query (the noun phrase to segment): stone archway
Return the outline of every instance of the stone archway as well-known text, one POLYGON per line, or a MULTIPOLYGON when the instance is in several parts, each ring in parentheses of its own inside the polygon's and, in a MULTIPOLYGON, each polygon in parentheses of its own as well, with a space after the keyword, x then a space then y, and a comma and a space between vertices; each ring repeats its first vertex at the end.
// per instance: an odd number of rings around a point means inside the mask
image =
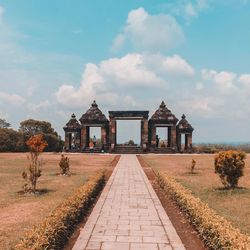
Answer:
POLYGON ((71 118, 64 128, 65 134, 65 144, 64 149, 67 151, 78 151, 80 150, 81 140, 81 135, 80 137, 81 131, 81 126, 79 122, 77 120, 75 114, 72 114, 71 118))
POLYGON ((141 138, 140 147, 145 150, 147 149, 148 145, 148 117, 149 111, 109 111, 109 118, 110 122, 109 129, 110 132, 109 137, 109 142, 111 150, 112 151, 114 151, 117 144, 117 120, 141 120, 141 138))
POLYGON ((166 106, 164 102, 162 102, 158 109, 155 112, 152 116, 149 121, 149 140, 150 150, 155 152, 159 151, 164 152, 176 152, 176 145, 177 141, 176 134, 176 125, 178 121, 178 120, 175 116, 166 106), (168 142, 165 148, 159 149, 161 148, 156 147, 157 143, 156 128, 158 127, 167 127, 168 129, 168 142))
POLYGON ((83 151, 87 149, 88 149, 90 140, 90 128, 93 127, 100 127, 101 129, 101 143, 102 145, 100 149, 97 150, 99 150, 108 148, 108 129, 109 121, 98 107, 98 106, 95 101, 94 101, 91 106, 86 112, 80 119, 81 125, 81 148, 83 151))
POLYGON ((186 119, 186 116, 183 114, 181 119, 177 126, 177 147, 179 152, 183 151, 182 146, 181 148, 182 143, 181 138, 184 133, 185 136, 184 151, 189 151, 189 153, 192 149, 192 134, 194 129, 193 128, 188 122, 186 119))
MULTIPOLYGON (((182 152, 181 145, 181 135, 185 133, 185 146, 184 151, 192 152, 192 133, 194 129, 192 127, 187 121, 184 114, 179 122, 175 115, 168 109, 163 101, 159 107, 148 121, 149 111, 109 111, 109 121, 98 107, 95 101, 94 101, 89 109, 84 113, 80 119, 80 124, 77 120, 74 114, 64 128, 65 134, 65 150, 72 150, 72 136, 74 136, 74 144, 77 150, 85 152, 89 152, 90 130, 91 127, 101 127, 101 148, 96 148, 96 152, 106 151, 109 152, 118 152, 114 149, 118 149, 117 140, 117 120, 141 120, 141 141, 139 146, 128 153, 152 152, 159 153, 169 153, 182 152), (156 147, 156 128, 168 128, 167 137, 167 142, 164 148, 156 147)), ((119 152, 126 153, 128 152, 128 148, 119 152)))

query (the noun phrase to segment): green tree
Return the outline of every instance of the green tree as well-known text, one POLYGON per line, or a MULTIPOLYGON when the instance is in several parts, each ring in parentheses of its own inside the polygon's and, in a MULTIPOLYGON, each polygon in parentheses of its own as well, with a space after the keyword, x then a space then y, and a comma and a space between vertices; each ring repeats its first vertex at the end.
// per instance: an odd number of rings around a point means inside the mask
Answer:
POLYGON ((47 122, 48 121, 43 121, 31 119, 21 121, 19 131, 25 135, 26 135, 29 137, 33 136, 40 133, 41 134, 53 134, 58 135, 52 127, 51 123, 47 122))
POLYGON ((23 134, 24 141, 26 141, 31 137, 37 134, 42 134, 46 141, 47 141, 48 145, 46 148, 46 151, 59 151, 61 150, 63 146, 63 142, 60 137, 49 122, 45 121, 41 121, 32 119, 27 119, 29 120, 22 121, 20 124, 19 132, 23 134))
POLYGON ((8 128, 12 125, 9 123, 4 119, 1 119, 0 117, 0 128, 8 128))
POLYGON ((13 152, 24 151, 24 147, 23 136, 19 132, 12 129, 4 128, 0 128, 0 152, 13 152))

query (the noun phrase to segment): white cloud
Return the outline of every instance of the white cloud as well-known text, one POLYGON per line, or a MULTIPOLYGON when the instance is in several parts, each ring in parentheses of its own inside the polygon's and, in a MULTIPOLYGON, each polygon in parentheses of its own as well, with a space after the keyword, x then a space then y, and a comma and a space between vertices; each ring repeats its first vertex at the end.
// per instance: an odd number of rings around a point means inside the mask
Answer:
POLYGON ((235 103, 240 103, 246 105, 245 103, 249 103, 246 89, 244 83, 242 89, 237 82, 249 79, 245 75, 238 77, 236 73, 232 72, 203 69, 201 74, 195 74, 195 70, 185 59, 178 55, 170 56, 164 56, 160 54, 145 54, 135 53, 119 57, 112 58, 102 61, 97 64, 88 63, 83 72, 82 80, 79 86, 75 85, 62 85, 55 94, 57 102, 66 108, 79 107, 88 107, 94 98, 103 106, 108 107, 119 104, 119 107, 131 108, 135 107, 142 108, 157 99, 167 99, 173 106, 178 105, 181 110, 193 115, 197 115, 207 118, 231 116, 236 112, 239 117, 238 107, 235 103), (232 106, 232 97, 235 100, 232 106))
POLYGON ((196 90, 200 90, 204 89, 204 84, 201 82, 197 82, 196 85, 196 90))
POLYGON ((211 106, 212 101, 211 100, 210 98, 199 98, 201 99, 190 100, 181 102, 181 105, 190 110, 193 111, 205 112, 206 114, 212 112, 213 110, 211 106))
POLYGON ((128 54, 121 58, 112 58, 105 61, 101 62, 100 67, 101 72, 106 76, 110 77, 112 79, 119 85, 143 86, 161 85, 164 81, 161 79, 153 72, 145 66, 144 61, 145 60, 142 54, 128 54))
POLYGON ((105 85, 104 79, 100 73, 100 70, 98 66, 94 64, 88 63, 86 66, 82 76, 82 79, 80 87, 78 89, 71 85, 62 85, 56 93, 55 95, 58 102, 66 106, 76 106, 80 107, 89 105, 89 104, 93 99, 97 99, 108 103, 112 103, 116 100, 117 96, 116 94, 108 90, 110 89, 105 89, 105 85))
POLYGON ((239 82, 240 82, 246 87, 250 88, 250 74, 242 74, 239 78, 239 82))
POLYGON ((43 101, 42 101, 37 104, 29 104, 29 106, 28 107, 31 112, 35 113, 40 110, 42 109, 46 109, 47 110, 51 104, 49 101, 50 100, 45 100, 43 101))
POLYGON ((55 95, 58 102, 66 106, 80 106, 78 107, 87 106, 94 99, 96 99, 107 104, 115 104, 121 91, 128 91, 128 88, 145 88, 143 87, 152 88, 162 86, 164 85, 165 81, 148 67, 145 63, 145 57, 141 54, 128 54, 120 58, 112 58, 103 61, 98 64, 99 65, 88 63, 84 70, 80 86, 77 88, 71 85, 62 85, 56 93, 55 95))
POLYGON ((151 15, 142 8, 138 8, 130 11, 128 15, 127 21, 122 33, 121 33, 114 39, 112 48, 111 49, 115 51, 124 45, 125 40, 131 43, 137 50, 158 51, 164 50, 168 50, 174 47, 183 41, 184 37, 182 29, 175 19, 174 17, 165 14, 151 15))
POLYGON ((118 34, 116 38, 113 40, 111 48, 111 52, 116 52, 120 50, 123 46, 125 42, 125 36, 122 34, 118 34))
POLYGON ((196 0, 194 3, 190 2, 189 2, 184 5, 184 12, 187 19, 190 19, 198 16, 200 12, 201 12, 207 9, 209 5, 208 2, 208 0, 196 0))
POLYGON ((189 17, 196 17, 197 15, 197 11, 192 3, 187 3, 184 8, 185 10, 185 14, 189 17))
POLYGON ((134 108, 137 104, 137 103, 133 97, 128 95, 124 97, 124 103, 128 105, 129 106, 133 106, 134 108))
POLYGON ((216 70, 211 70, 203 69, 202 72, 202 76, 204 80, 212 80, 216 87, 223 92, 227 92, 232 90, 236 88, 235 87, 234 82, 236 78, 236 74, 232 72, 223 71, 219 72, 214 71, 216 70))
POLYGON ((202 69, 201 74, 202 74, 202 78, 205 80, 210 80, 216 75, 216 71, 214 70, 202 69))
POLYGON ((190 76, 194 75, 195 71, 192 66, 188 64, 185 60, 178 55, 175 55, 171 57, 166 57, 163 62, 163 68, 168 72, 174 74, 181 75, 185 75, 190 76))
POLYGON ((102 61, 98 64, 87 63, 83 73, 82 80, 79 87, 67 84, 62 85, 55 94, 57 101, 65 106, 69 107, 74 106, 79 107, 88 106, 91 101, 95 99, 106 104, 114 104, 119 100, 123 100, 124 105, 130 104, 131 106, 135 106, 136 102, 132 100, 133 96, 131 93, 143 93, 147 95, 147 92, 152 94, 153 92, 160 93, 168 87, 170 87, 168 82, 176 83, 171 78, 178 76, 178 80, 189 78, 194 75, 194 70, 192 66, 186 62, 183 58, 178 55, 170 56, 165 56, 157 54, 145 54, 136 53, 132 54, 128 54, 122 57, 118 57, 112 58, 102 61))
POLYGON ((199 15, 210 7, 211 1, 209 0, 178 0, 180 1, 175 1, 175 2, 171 4, 171 3, 166 4, 167 10, 174 15, 180 17, 184 18, 187 23, 188 23, 193 19, 198 17, 199 15))
POLYGON ((33 85, 29 85, 31 86, 28 86, 27 90, 27 94, 29 97, 33 96, 34 93, 37 87, 38 86, 33 85))
POLYGON ((235 73, 222 71, 222 72, 217 73, 214 77, 215 84, 216 83, 217 83, 220 89, 221 88, 222 90, 227 89, 232 89, 234 86, 233 81, 235 80, 236 76, 236 74, 235 73))
POLYGON ((0 92, 0 102, 16 105, 20 105, 24 103, 25 101, 26 100, 22 97, 18 95, 14 94, 9 94, 4 92, 0 92))
POLYGON ((180 106, 182 110, 189 114, 196 115, 197 115, 201 117, 210 118, 217 117, 221 115, 221 112, 225 111, 225 100, 222 100, 220 97, 208 95, 201 96, 195 95, 191 96, 182 101, 180 101, 180 106))

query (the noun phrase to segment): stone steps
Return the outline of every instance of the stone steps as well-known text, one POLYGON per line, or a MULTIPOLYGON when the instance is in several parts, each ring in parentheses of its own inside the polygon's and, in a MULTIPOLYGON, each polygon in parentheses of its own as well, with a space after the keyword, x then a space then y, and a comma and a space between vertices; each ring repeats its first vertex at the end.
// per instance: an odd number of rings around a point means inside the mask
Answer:
POLYGON ((112 153, 123 154, 139 154, 143 153, 143 149, 141 147, 133 146, 115 146, 114 152, 112 153))
POLYGON ((100 153, 101 152, 101 148, 95 147, 97 148, 95 148, 92 150, 89 149, 91 148, 85 148, 83 152, 86 153, 100 153))
POLYGON ((171 148, 167 148, 169 147, 165 148, 156 148, 149 151, 152 153, 167 154, 176 153, 176 151, 171 148))

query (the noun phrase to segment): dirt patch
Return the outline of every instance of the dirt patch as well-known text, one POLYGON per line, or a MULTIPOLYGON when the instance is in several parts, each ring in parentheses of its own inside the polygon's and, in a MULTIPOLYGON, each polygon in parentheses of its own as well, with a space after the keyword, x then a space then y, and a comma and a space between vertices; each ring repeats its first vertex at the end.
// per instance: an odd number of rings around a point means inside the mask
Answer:
POLYGON ((163 206, 165 210, 176 230, 176 231, 181 239, 187 250, 208 250, 208 248, 204 246, 203 242, 202 241, 193 227, 185 217, 184 215, 169 196, 164 193, 158 184, 156 180, 156 177, 151 167, 139 156, 138 155, 138 159, 143 169, 151 183, 163 206))

